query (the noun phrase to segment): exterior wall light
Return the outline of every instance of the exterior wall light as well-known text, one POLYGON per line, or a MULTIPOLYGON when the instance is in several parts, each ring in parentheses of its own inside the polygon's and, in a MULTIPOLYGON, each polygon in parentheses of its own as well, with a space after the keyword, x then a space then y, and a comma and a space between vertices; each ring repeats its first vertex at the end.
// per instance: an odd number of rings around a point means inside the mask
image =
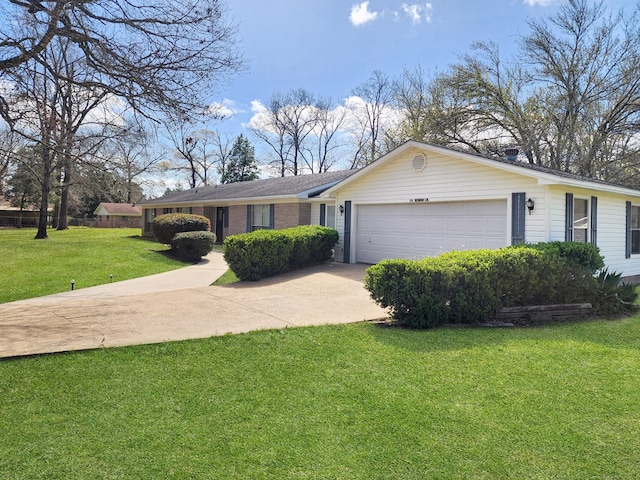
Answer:
POLYGON ((342 205, 339 206, 340 215, 342 216, 344 212, 344 206, 342 205))
POLYGON ((530 216, 533 210, 534 210, 535 204, 534 200, 530 198, 526 201, 526 206, 529 212, 529 214, 530 216))

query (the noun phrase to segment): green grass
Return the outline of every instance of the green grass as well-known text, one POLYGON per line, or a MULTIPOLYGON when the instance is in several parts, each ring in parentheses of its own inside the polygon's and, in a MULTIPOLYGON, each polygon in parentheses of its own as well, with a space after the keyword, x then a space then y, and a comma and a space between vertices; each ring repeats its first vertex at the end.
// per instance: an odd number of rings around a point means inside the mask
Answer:
POLYGON ((0 362, 0 479, 185 479, 189 478, 238 479, 638 479, 640 463, 640 317, 625 320, 576 323, 529 329, 444 329, 416 331, 365 324, 266 331, 203 340, 16 359, 0 362))
POLYGON ((140 239, 140 229, 102 229, 73 228, 63 231, 50 230, 47 240, 33 240, 36 231, 32 229, 9 230, 0 230, 0 257, 2 261, 0 272, 0 303, 24 299, 70 290, 71 279, 75 280, 75 288, 81 288, 108 283, 112 274, 114 281, 124 280, 162 272, 185 266, 183 262, 178 261, 158 252, 167 248, 155 242, 140 239))
POLYGON ((215 281, 214 281, 212 285, 226 285, 240 282, 240 281, 235 274, 230 268, 226 272, 215 281))

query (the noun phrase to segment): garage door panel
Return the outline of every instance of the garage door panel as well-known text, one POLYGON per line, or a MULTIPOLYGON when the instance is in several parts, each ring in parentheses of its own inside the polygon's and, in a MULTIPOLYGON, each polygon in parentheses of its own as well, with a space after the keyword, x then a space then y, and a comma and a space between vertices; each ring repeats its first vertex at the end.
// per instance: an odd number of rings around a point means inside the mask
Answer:
POLYGON ((426 256, 435 256, 447 251, 483 248, 498 248, 506 245, 507 213, 506 200, 478 202, 450 202, 435 204, 383 205, 366 205, 357 207, 356 242, 356 261, 364 263, 375 263, 386 258, 422 258, 426 256))

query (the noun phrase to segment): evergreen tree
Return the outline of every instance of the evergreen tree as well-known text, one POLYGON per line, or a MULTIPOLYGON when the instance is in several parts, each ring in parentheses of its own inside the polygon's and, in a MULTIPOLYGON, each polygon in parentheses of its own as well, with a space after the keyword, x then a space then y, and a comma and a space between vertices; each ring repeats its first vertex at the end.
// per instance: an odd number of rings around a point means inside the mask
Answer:
POLYGON ((256 162, 254 148, 242 133, 236 139, 233 145, 231 153, 224 169, 220 169, 221 181, 223 184, 255 180, 259 178, 257 160, 256 162))

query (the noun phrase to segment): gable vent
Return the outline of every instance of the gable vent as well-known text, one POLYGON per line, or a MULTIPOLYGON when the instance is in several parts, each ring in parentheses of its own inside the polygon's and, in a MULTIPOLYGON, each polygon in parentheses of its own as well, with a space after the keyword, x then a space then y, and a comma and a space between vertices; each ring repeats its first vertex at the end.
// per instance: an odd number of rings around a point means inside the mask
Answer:
POLYGON ((414 156, 411 163, 412 165, 413 170, 417 172, 422 171, 426 166, 427 160, 425 155, 421 153, 414 156))

